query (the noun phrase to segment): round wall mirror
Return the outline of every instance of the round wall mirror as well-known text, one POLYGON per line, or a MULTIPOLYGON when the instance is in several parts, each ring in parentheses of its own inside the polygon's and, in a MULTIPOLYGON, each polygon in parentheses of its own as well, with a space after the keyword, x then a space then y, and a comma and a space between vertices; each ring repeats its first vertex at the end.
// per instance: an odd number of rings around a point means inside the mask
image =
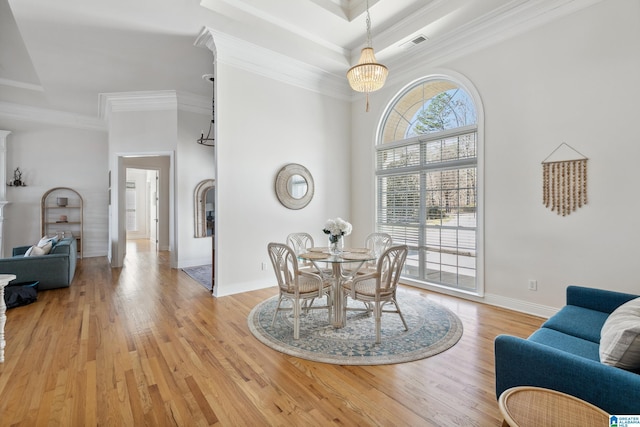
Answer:
POLYGON ((290 209, 301 209, 308 205, 312 198, 314 193, 314 186, 313 179, 309 171, 302 165, 292 163, 286 165, 278 172, 275 182, 275 191, 278 198, 282 205, 290 209))

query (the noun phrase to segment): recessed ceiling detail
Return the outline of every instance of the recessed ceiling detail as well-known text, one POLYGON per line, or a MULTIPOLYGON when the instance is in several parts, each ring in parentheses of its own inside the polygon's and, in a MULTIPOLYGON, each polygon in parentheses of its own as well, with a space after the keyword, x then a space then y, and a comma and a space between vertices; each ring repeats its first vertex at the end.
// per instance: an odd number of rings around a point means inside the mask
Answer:
MULTIPOLYGON (((32 117, 24 106, 65 113, 65 117, 98 117, 100 113, 99 93, 145 93, 172 90, 186 101, 187 108, 200 108, 197 96, 209 103, 210 84, 198 77, 213 70, 212 51, 194 43, 204 28, 215 29, 215 45, 221 47, 215 61, 344 100, 353 96, 343 76, 357 61, 366 37, 365 12, 367 0, 220 0, 132 2, 128 0, 111 0, 107 2, 85 2, 74 0, 0 0, 0 117, 32 117)), ((369 0, 376 59, 390 69, 389 83, 402 82, 403 74, 417 66, 434 66, 588 7, 604 0, 369 0), (403 47, 409 41, 410 50, 403 47)))

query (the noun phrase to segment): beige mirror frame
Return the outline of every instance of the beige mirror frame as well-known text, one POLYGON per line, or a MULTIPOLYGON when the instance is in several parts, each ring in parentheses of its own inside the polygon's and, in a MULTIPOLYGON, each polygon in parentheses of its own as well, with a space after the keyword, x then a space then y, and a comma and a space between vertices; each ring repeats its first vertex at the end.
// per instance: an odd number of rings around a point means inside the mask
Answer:
POLYGON ((278 173, 275 180, 275 189, 276 195, 281 204, 286 207, 293 210, 301 209, 308 205, 312 199, 314 194, 314 183, 311 173, 303 166, 299 164, 291 163, 284 166, 278 173), (304 189, 304 183, 307 189, 300 194, 291 186, 294 185, 299 189, 304 189), (300 181, 301 178, 304 182, 300 181))
POLYGON ((206 201, 208 191, 215 188, 215 179, 206 179, 197 184, 194 193, 194 216, 195 232, 194 236, 197 238, 204 237, 212 237, 207 235, 206 201))

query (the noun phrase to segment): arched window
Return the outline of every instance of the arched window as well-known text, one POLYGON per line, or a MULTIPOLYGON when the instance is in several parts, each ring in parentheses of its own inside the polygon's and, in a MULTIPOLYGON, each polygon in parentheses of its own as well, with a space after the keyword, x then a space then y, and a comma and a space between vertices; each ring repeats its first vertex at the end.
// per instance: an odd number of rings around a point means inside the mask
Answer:
POLYGON ((479 250, 478 219, 478 115, 474 99, 464 87, 452 79, 440 76, 418 80, 401 91, 385 112, 378 135, 376 150, 377 231, 391 234, 394 243, 407 244, 410 250, 403 276, 408 279, 480 294, 482 289, 478 279, 478 254, 479 250))

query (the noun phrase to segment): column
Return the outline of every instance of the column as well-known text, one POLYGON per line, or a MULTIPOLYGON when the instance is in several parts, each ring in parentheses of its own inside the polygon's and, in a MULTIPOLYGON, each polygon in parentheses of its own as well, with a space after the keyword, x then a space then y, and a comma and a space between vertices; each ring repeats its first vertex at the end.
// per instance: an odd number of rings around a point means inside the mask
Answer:
POLYGON ((10 131, 0 130, 0 258, 4 258, 3 228, 4 230, 4 208, 8 203, 6 196, 6 190, 7 170, 6 166, 7 140, 8 135, 11 133, 10 131))

